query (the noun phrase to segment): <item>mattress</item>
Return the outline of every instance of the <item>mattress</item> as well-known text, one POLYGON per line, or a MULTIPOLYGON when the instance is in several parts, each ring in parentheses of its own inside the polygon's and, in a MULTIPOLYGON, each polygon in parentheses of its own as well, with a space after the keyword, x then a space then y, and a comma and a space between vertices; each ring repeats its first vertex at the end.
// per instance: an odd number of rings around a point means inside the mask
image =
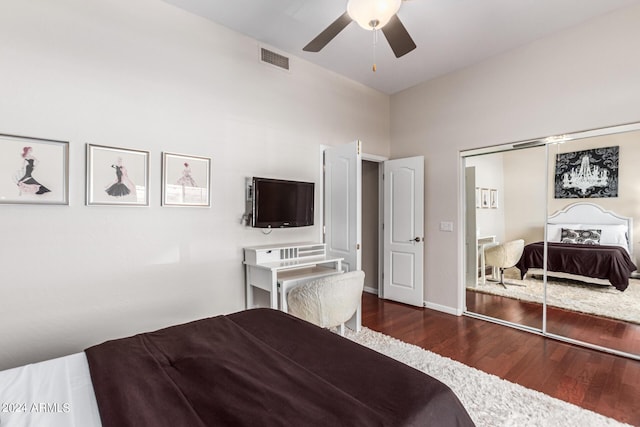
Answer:
POLYGON ((101 422, 85 353, 81 352, 67 356, 3 371, 0 372, 0 427, 101 427, 101 422))

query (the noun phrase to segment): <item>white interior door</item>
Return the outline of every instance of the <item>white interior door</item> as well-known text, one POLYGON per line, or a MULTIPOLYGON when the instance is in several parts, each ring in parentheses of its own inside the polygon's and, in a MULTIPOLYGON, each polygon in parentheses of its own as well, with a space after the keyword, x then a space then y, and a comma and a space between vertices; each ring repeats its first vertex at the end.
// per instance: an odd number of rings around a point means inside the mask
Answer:
POLYGON ((391 160, 384 162, 384 213, 383 246, 384 269, 383 282, 383 298, 417 306, 423 306, 424 302, 423 266, 424 262, 424 156, 391 160))
POLYGON ((362 185, 360 140, 355 142, 336 147, 327 148, 324 152, 324 198, 325 240, 328 255, 343 258, 343 269, 347 271, 361 270, 361 198, 362 185))

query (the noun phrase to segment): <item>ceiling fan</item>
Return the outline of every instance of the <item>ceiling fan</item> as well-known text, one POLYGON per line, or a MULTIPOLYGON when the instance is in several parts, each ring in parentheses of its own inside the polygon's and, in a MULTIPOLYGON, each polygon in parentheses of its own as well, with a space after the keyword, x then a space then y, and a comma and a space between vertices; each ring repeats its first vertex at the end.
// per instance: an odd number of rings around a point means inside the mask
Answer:
POLYGON ((351 22, 356 21, 363 29, 374 31, 381 29, 396 57, 399 58, 416 48, 415 43, 396 14, 403 0, 347 0, 347 10, 302 49, 308 52, 319 52, 351 22))

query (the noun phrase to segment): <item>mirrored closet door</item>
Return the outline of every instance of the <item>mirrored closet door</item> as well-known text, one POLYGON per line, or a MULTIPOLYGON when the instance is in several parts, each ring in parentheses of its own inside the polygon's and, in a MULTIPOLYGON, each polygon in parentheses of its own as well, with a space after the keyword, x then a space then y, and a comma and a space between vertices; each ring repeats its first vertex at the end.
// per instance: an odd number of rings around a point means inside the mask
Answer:
POLYGON ((517 265, 526 243, 543 240, 546 193, 544 183, 546 179, 546 165, 547 157, 545 144, 520 149, 511 145, 497 148, 491 152, 481 152, 464 158, 466 190, 466 300, 467 310, 476 314, 534 330, 543 330, 543 288, 539 287, 534 295, 526 295, 517 265))
POLYGON ((549 188, 547 206, 547 238, 548 242, 547 267, 547 333, 599 347, 640 356, 640 282, 632 273, 637 265, 638 241, 639 234, 634 229, 640 218, 640 130, 631 131, 629 127, 616 127, 567 137, 549 145, 549 188))
POLYGON ((555 338, 640 359, 640 280, 636 270, 640 242, 640 124, 630 124, 463 152, 462 156, 465 184, 465 280, 466 310, 468 314, 524 329, 538 331, 555 338))

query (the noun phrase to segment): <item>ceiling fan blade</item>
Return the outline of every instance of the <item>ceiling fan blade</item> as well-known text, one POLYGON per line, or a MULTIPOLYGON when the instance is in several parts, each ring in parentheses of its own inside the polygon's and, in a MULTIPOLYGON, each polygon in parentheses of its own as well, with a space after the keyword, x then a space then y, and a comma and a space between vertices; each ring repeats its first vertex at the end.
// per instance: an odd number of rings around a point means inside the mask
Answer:
POLYGON ((390 45, 396 57, 399 58, 416 48, 416 45, 397 15, 394 15, 386 25, 382 27, 382 31, 390 45))
POLYGON ((319 52, 323 48, 336 36, 350 23, 353 21, 347 12, 345 12, 303 48, 303 51, 312 52, 319 52))

